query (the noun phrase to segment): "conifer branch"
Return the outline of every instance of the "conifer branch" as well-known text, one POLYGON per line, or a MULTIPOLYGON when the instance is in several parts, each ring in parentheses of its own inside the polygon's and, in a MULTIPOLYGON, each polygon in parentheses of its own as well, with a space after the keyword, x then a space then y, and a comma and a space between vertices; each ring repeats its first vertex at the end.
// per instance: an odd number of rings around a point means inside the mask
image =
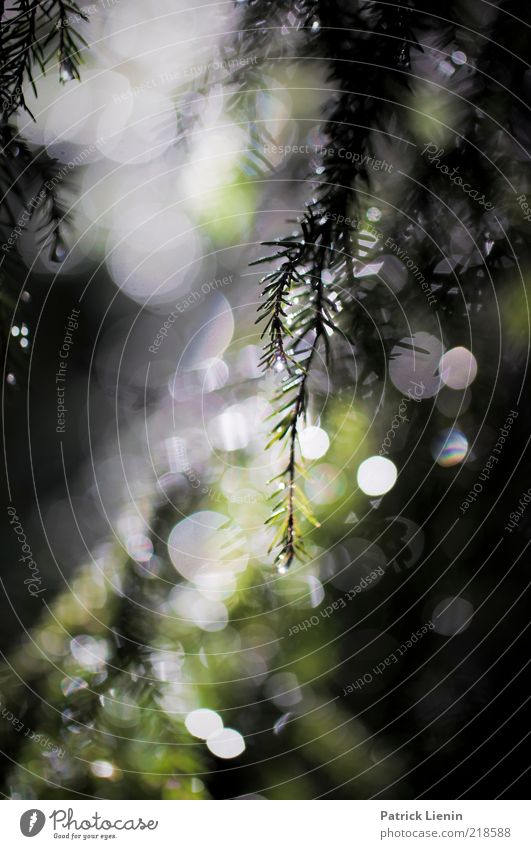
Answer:
MULTIPOLYGON (((272 61, 272 47, 279 42, 271 37, 278 28, 279 20, 289 15, 292 29, 298 33, 302 55, 331 56, 329 77, 340 92, 329 114, 324 128, 327 138, 327 153, 311 179, 318 182, 317 195, 309 204, 298 235, 264 243, 279 250, 257 262, 276 261, 281 264, 263 279, 263 302, 259 309, 259 321, 264 321, 263 335, 268 336, 261 363, 265 367, 288 372, 274 401, 280 418, 275 425, 269 445, 287 439, 288 465, 277 478, 285 495, 273 508, 269 521, 281 523, 271 548, 278 548, 275 563, 283 572, 303 550, 298 513, 311 522, 317 524, 296 480, 302 469, 297 462, 297 442, 301 421, 307 411, 308 383, 315 357, 322 346, 327 362, 330 351, 329 335, 338 332, 352 345, 350 327, 342 327, 337 317, 345 301, 356 314, 354 247, 351 233, 359 227, 360 212, 354 181, 367 179, 367 175, 344 157, 345 150, 367 151, 371 128, 377 126, 382 108, 381 94, 383 65, 392 69, 409 67, 409 49, 416 41, 409 28, 407 10, 401 5, 361 4, 339 11, 336 4, 315 1, 298 3, 290 12, 279 3, 253 3, 243 15, 239 46, 247 56, 257 52, 262 58, 262 74, 268 61, 272 61), (352 33, 356 34, 358 62, 367 66, 361 89, 352 61, 352 33), (326 287, 322 279, 325 271, 329 282, 326 287)), ((237 96, 249 113, 249 93, 244 87, 237 96)), ((367 337, 374 332, 372 328, 362 327, 367 337)), ((360 330, 364 323, 354 322, 360 330)))
POLYGON ((2 65, 0 73, 0 90, 2 121, 6 122, 17 110, 24 109, 33 117, 25 101, 24 86, 28 81, 36 94, 35 70, 44 74, 52 58, 56 55, 61 81, 79 78, 80 49, 87 44, 75 31, 71 22, 88 18, 74 2, 70 3, 63 0, 49 0, 42 2, 35 0, 14 0, 9 10, 9 17, 6 16, 5 4, 2 4, 2 19, 0 24, 2 57, 2 65))

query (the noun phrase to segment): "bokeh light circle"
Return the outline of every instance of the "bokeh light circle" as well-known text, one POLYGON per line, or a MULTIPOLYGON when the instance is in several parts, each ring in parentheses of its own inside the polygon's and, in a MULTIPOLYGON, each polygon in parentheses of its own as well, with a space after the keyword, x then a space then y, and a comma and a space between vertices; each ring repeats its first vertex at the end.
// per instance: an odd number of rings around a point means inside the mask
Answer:
POLYGON ((457 429, 450 429, 442 432, 434 441, 432 445, 432 455, 437 464, 445 468, 449 468, 462 462, 466 456, 468 451, 468 441, 463 433, 457 429))
POLYGON ((243 736, 236 730, 229 728, 224 728, 220 733, 208 739, 207 744, 208 749, 216 756, 223 759, 230 759, 239 756, 245 749, 245 742, 243 736))
POLYGON ((371 496, 380 496, 390 491, 396 482, 398 473, 395 464, 390 460, 384 457, 378 456, 373 456, 362 462, 358 469, 357 476, 358 485, 365 494, 371 496))
POLYGON ((477 374, 477 362, 473 354, 467 349, 463 347, 455 347, 446 352, 441 358, 439 365, 439 370, 442 382, 448 387, 455 390, 459 390, 466 389, 474 380, 477 374))
POLYGON ((190 712, 186 717, 185 722, 185 726, 190 734, 200 739, 207 740, 211 737, 217 735, 223 731, 223 721, 218 713, 209 709, 201 708, 190 712))
POLYGON ((330 445, 330 441, 327 433, 322 428, 311 426, 301 431, 299 435, 299 442, 302 456, 307 459, 319 459, 325 455, 330 445))

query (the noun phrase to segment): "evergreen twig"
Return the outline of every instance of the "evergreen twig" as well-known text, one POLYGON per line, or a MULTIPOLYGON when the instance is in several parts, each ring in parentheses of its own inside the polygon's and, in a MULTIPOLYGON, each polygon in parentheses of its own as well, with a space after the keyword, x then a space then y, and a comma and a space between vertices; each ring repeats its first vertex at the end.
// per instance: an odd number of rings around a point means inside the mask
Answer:
MULTIPOLYGON (((318 350, 322 345, 328 361, 330 343, 327 336, 337 330, 352 346, 350 328, 342 328, 335 314, 342 310, 342 301, 348 302, 356 318, 353 322, 359 331, 364 317, 358 316, 354 276, 356 264, 352 234, 358 227, 361 211, 355 188, 358 182, 368 181, 363 169, 358 170, 341 155, 346 150, 366 150, 371 130, 381 119, 382 104, 381 100, 382 78, 381 65, 393 70, 409 67, 409 49, 416 43, 407 21, 408 12, 402 5, 358 4, 339 15, 336 4, 302 0, 294 8, 286 9, 281 3, 252 3, 244 12, 237 46, 248 55, 260 55, 263 64, 271 60, 278 30, 293 30, 303 42, 300 46, 303 55, 332 56, 329 76, 340 93, 326 121, 327 154, 312 177, 318 184, 317 197, 310 202, 297 235, 264 244, 278 248, 278 252, 257 262, 280 261, 281 265, 263 279, 263 300, 259 312, 259 321, 265 321, 263 335, 268 335, 261 364, 265 367, 289 372, 275 400, 280 418, 275 425, 269 445, 287 439, 288 464, 278 478, 286 496, 274 505, 269 522, 280 524, 271 548, 278 548, 275 564, 284 571, 303 550, 297 513, 317 524, 296 480, 299 468, 296 458, 300 421, 306 413, 310 373, 318 350), (368 64, 362 91, 356 92, 357 77, 352 68, 352 32, 357 36, 357 61, 368 64), (335 288, 335 299, 329 298, 323 280, 323 272, 328 272, 328 288, 335 288), (301 362, 301 345, 309 344, 301 362), (297 299, 303 302, 293 312, 297 299)), ((238 85, 234 103, 250 111, 248 88, 238 85)), ((373 328, 365 329, 367 338, 375 332, 373 328)), ((234 82, 239 83, 241 75, 236 74, 234 82)))

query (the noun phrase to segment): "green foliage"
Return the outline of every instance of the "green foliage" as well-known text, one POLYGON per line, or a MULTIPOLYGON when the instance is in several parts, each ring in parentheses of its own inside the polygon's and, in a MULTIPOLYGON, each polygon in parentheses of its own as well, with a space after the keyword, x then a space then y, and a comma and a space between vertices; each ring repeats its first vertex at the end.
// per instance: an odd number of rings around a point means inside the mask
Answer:
MULTIPOLYGON (((115 798, 206 798, 202 782, 193 776, 201 772, 202 759, 198 754, 199 743, 191 741, 180 716, 163 707, 165 694, 172 689, 156 672, 165 641, 158 633, 162 621, 157 612, 161 602, 133 562, 117 550, 107 550, 99 565, 88 564, 81 568, 70 589, 58 597, 50 607, 44 605, 42 618, 26 643, 5 662, 0 671, 3 692, 0 720, 0 746, 12 762, 5 779, 11 797, 77 798, 81 796, 115 798), (73 645, 87 646, 94 663, 80 663, 73 645), (100 663, 94 657, 98 647, 106 647, 100 663), (97 618, 90 613, 93 607, 99 608, 97 618), (152 614, 145 609, 152 604, 152 614)), ((175 641, 166 653, 176 656, 175 641)))

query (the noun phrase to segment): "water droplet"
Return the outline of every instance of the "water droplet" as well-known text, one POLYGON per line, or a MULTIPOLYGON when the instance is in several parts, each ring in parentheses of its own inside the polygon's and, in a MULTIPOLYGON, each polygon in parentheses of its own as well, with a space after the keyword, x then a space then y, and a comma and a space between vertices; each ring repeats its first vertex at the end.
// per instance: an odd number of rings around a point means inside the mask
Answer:
POLYGON ((65 259, 67 255, 67 248, 60 235, 56 235, 53 244, 51 256, 51 260, 56 263, 62 263, 65 259))
POLYGON ((458 50, 453 52, 451 58, 455 65, 464 65, 467 61, 467 55, 462 51, 458 50))
POLYGON ((320 31, 321 27, 321 25, 318 19, 314 19, 314 20, 311 27, 312 32, 316 33, 320 31))
POLYGON ((11 373, 8 373, 6 377, 6 382, 10 385, 16 385, 16 380, 15 376, 11 373))
POLYGON ((70 59, 66 58, 60 62, 60 67, 59 72, 61 81, 64 82, 72 81, 75 77, 74 67, 70 59))

